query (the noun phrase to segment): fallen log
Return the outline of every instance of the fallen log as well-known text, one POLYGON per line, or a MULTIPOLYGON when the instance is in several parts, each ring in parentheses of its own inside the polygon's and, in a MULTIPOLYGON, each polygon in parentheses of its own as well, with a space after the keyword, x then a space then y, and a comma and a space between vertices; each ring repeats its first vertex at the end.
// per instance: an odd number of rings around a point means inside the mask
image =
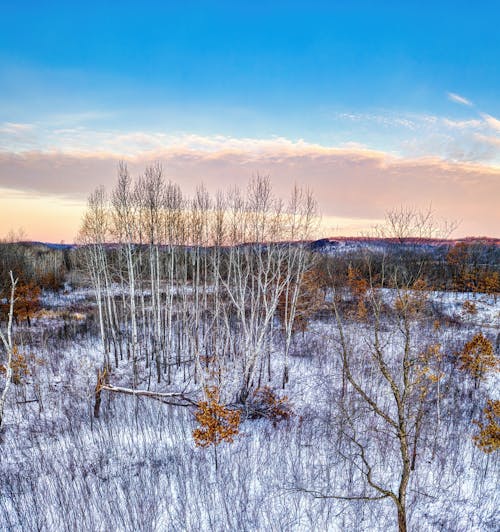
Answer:
POLYGON ((99 418, 101 399, 101 393, 104 391, 140 397, 145 397, 153 399, 168 405, 189 407, 192 406, 197 406, 198 403, 192 399, 184 392, 157 392, 148 390, 134 389, 123 387, 114 386, 106 383, 106 373, 98 373, 98 380, 95 391, 94 417, 99 418))

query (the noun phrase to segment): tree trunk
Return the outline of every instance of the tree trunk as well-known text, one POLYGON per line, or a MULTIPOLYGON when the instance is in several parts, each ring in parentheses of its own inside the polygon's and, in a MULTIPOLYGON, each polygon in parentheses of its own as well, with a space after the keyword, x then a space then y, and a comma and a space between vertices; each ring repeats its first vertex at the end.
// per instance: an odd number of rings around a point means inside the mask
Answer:
POLYGON ((401 532, 406 532, 407 530, 406 517, 406 510, 404 506, 400 505, 399 507, 398 505, 398 531, 401 532))
POLYGON ((11 286, 10 303, 6 336, 0 329, 0 339, 3 344, 7 354, 7 359, 5 367, 5 383, 4 388, 0 396, 0 433, 3 427, 4 409, 8 393, 12 380, 13 371, 12 368, 12 360, 14 352, 14 348, 12 336, 12 322, 14 314, 15 292, 18 280, 14 279, 12 271, 10 273, 11 286))
POLYGON ((95 395, 94 412, 94 416, 95 418, 99 418, 101 402, 101 389, 96 389, 95 395))

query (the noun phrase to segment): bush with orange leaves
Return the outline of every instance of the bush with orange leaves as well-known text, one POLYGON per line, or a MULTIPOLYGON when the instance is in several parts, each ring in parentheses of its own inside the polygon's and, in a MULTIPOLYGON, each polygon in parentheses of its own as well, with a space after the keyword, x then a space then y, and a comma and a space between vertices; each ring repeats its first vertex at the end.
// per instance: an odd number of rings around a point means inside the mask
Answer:
POLYGON ((446 257, 446 261, 451 269, 451 273, 453 280, 453 288, 458 291, 467 291, 482 292, 495 295, 500 294, 500 272, 491 264, 484 264, 484 260, 481 256, 482 252, 485 248, 485 244, 471 244, 460 242, 453 246, 448 253, 446 257))
POLYGON ((484 379, 488 372, 498 370, 498 361, 494 352, 493 344, 480 332, 475 335, 470 341, 466 343, 461 351, 457 354, 460 365, 459 366, 460 370, 468 372, 474 380, 475 388, 478 388, 479 382, 484 379))
POLYGON ((354 299, 355 308, 350 311, 350 316, 363 322, 368 316, 368 309, 366 303, 366 298, 369 287, 369 283, 360 270, 349 264, 347 274, 347 284, 354 299))
POLYGON ((216 447, 223 441, 230 443, 234 442, 234 438, 239 432, 240 418, 241 414, 239 410, 232 410, 220 403, 220 391, 218 387, 214 386, 205 386, 205 392, 206 400, 198 403, 198 408, 195 414, 195 420, 201 425, 192 432, 196 446, 205 447, 214 446, 215 462, 216 471, 218 467, 216 447))
POLYGON ((367 280, 363 275, 359 269, 354 267, 350 263, 348 267, 347 278, 347 283, 351 291, 356 298, 364 297, 369 288, 369 284, 367 280))
POLYGON ((64 276, 63 272, 50 271, 41 275, 40 278, 39 283, 42 288, 56 292, 64 286, 64 276))
POLYGON ((481 277, 479 283, 479 291, 489 294, 495 295, 495 302, 496 300, 496 295, 500 293, 500 272, 496 271, 491 272, 484 272, 481 277))
POLYGON ((477 424, 480 430, 479 434, 475 435, 473 439, 477 446, 487 454, 491 453, 500 449, 500 400, 488 400, 483 412, 486 418, 487 423, 483 423, 474 419, 474 423, 477 424))
POLYGON ((404 316, 414 318, 424 312, 428 297, 427 293, 428 287, 424 279, 419 278, 407 288, 398 291, 394 304, 396 310, 400 316, 404 316))
MULTIPOLYGON (((14 302, 14 312, 13 316, 16 322, 23 321, 27 321, 29 326, 31 325, 31 319, 39 308, 41 291, 40 287, 32 281, 25 282, 21 278, 16 288, 16 298, 14 302)), ((6 294, 0 294, 0 315, 2 319, 7 319, 9 308, 9 300, 6 294)))
POLYGON ((478 312, 477 307, 475 303, 469 300, 465 300, 462 306, 462 309, 464 314, 472 316, 477 315, 478 312))
MULTIPOLYGON (((12 384, 18 385, 22 383, 25 377, 29 375, 30 373, 28 366, 28 363, 25 356, 21 353, 19 353, 17 346, 14 346, 12 352, 11 368, 12 370, 12 384)), ((4 365, 0 365, 0 373, 5 374, 7 373, 7 367, 4 365)))
POLYGON ((282 397, 278 397, 274 391, 268 386, 264 386, 257 389, 254 393, 249 405, 250 417, 256 418, 263 417, 270 420, 275 428, 280 421, 289 421, 294 414, 293 413, 292 408, 287 396, 282 397))

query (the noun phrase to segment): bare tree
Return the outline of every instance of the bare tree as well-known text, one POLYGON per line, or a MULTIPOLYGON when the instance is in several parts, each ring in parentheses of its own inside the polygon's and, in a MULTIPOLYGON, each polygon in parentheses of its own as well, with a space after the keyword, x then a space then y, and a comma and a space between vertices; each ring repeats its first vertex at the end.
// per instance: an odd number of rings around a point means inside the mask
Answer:
POLYGON ((297 316, 297 309, 305 272, 312 266, 314 259, 308 248, 307 240, 312 234, 318 220, 317 211, 317 204, 309 190, 305 191, 295 186, 292 192, 287 211, 287 226, 288 256, 287 260, 288 278, 281 297, 284 305, 283 320, 285 339, 283 366, 282 387, 286 387, 289 377, 289 357, 292 335, 297 316))
POLYGON ((375 234, 380 237, 397 239, 401 243, 410 238, 422 239, 443 238, 447 238, 457 229, 459 222, 455 220, 454 221, 438 220, 431 204, 424 211, 410 206, 402 206, 387 211, 385 215, 385 220, 383 224, 375 227, 375 234))
MULTIPOLYGON (((149 282, 151 294, 151 299, 152 349, 151 357, 155 360, 157 378, 157 382, 161 383, 161 353, 165 349, 162 331, 162 310, 161 306, 159 246, 162 240, 162 231, 164 227, 162 220, 166 193, 162 167, 158 162, 151 166, 147 167, 143 177, 138 181, 136 190, 137 200, 139 207, 140 225, 145 231, 149 249, 149 282)), ((143 291, 141 291, 142 308, 144 312, 144 302, 143 291)))
POLYGON ((7 395, 11 384, 13 371, 12 370, 12 364, 14 353, 14 347, 12 335, 12 324, 14 312, 15 296, 17 281, 14 277, 12 271, 10 273, 11 288, 10 301, 10 308, 8 318, 7 328, 5 332, 0 330, 0 338, 5 349, 6 354, 5 375, 5 380, 2 392, 0 396, 0 432, 3 426, 4 410, 7 395))
MULTIPOLYGON (((367 297, 372 320, 364 343, 367 349, 360 352, 359 342, 353 347, 342 319, 338 299, 334 303, 334 310, 339 336, 339 353, 341 358, 344 378, 348 384, 342 404, 345 412, 345 427, 343 431, 347 442, 355 448, 349 459, 354 460, 374 494, 351 497, 362 500, 377 500, 388 498, 394 502, 397 510, 398 528, 402 532, 407 530, 406 504, 408 485, 417 460, 420 433, 425 416, 429 417, 429 386, 440 378, 432 369, 439 358, 439 346, 428 341, 426 346, 419 337, 414 324, 425 304, 425 294, 406 286, 397 288, 393 302, 393 321, 391 329, 387 333, 387 323, 383 324, 384 312, 384 302, 371 282, 367 297), (387 470, 375 465, 370 456, 374 451, 374 441, 384 434, 387 470), (373 393, 376 381, 380 383, 384 392, 373 393), (391 487, 395 482, 397 489, 391 487)), ((351 498, 349 494, 340 498, 351 498)))
POLYGON ((110 368, 109 351, 109 344, 107 338, 107 328, 105 323, 106 315, 106 295, 109 299, 109 285, 108 270, 104 246, 106 241, 106 234, 108 230, 108 219, 106 194, 103 187, 99 187, 88 197, 87 210, 84 215, 78 239, 84 246, 84 256, 87 263, 87 268, 93 282, 98 310, 100 334, 103 347, 104 367, 110 368))
MULTIPOLYGON (((416 466, 421 444, 420 437, 424 423, 432 419, 433 385, 439 386, 440 375, 438 369, 441 356, 439 343, 433 339, 433 328, 427 329, 424 337, 418 325, 424 316, 427 296, 425 283, 416 275, 401 275, 396 266, 387 274, 386 257, 382 257, 382 263, 377 274, 372 271, 370 256, 365 257, 367 274, 363 296, 367 309, 364 323, 353 330, 343 316, 342 291, 337 289, 332 303, 338 335, 338 352, 340 356, 344 386, 340 405, 343 417, 341 433, 349 451, 344 453, 344 457, 353 463, 364 480, 357 493, 327 495, 338 499, 374 501, 390 499, 396 507, 399 532, 407 531, 407 497, 409 483, 416 466), (381 457, 380 445, 384 451, 381 457)), ((389 215, 386 236, 399 238, 412 233, 420 223, 420 234, 436 235, 430 212, 422 214, 409 210, 400 210, 389 215)))
POLYGON ((137 234, 136 228, 137 224, 137 204, 134 197, 132 189, 132 181, 127 167, 125 163, 121 162, 119 166, 118 177, 118 181, 112 195, 113 217, 113 224, 114 234, 118 241, 124 245, 124 249, 127 269, 127 280, 129 292, 129 310, 131 333, 132 336, 130 344, 130 348, 133 364, 134 385, 137 386, 138 374, 138 349, 139 351, 136 305, 136 262, 135 251, 136 243, 135 238, 137 234))
POLYGON ((167 373, 167 383, 171 382, 174 350, 176 370, 182 369, 184 379, 190 378, 185 369, 193 370, 194 380, 203 386, 202 361, 216 357, 219 369, 228 358, 241 370, 239 399, 244 402, 255 385, 257 372, 262 373, 266 352, 269 376, 271 372, 272 333, 278 304, 284 293, 288 310, 283 360, 283 387, 288 379, 291 330, 303 275, 312 262, 307 243, 316 218, 316 205, 311 193, 295 187, 287 205, 273 194, 269 177, 256 176, 244 193, 237 190, 211 198, 204 187, 199 187, 191 200, 184 199, 178 186, 165 183, 161 166, 154 163, 134 185, 126 165, 120 163, 117 180, 109 205, 102 189, 92 196, 82 229, 89 242, 89 268, 96 290, 101 330, 106 355, 110 341, 121 346, 120 335, 127 335, 127 350, 131 354, 135 386, 143 369, 149 370, 148 382, 151 386, 151 366, 156 366, 156 384, 161 384, 162 371, 167 373), (107 263, 103 232, 109 232, 117 250, 114 274, 110 273, 111 263, 107 263), (113 274, 121 279, 122 312, 119 318, 111 283, 113 274), (182 364, 181 352, 190 365, 182 364))

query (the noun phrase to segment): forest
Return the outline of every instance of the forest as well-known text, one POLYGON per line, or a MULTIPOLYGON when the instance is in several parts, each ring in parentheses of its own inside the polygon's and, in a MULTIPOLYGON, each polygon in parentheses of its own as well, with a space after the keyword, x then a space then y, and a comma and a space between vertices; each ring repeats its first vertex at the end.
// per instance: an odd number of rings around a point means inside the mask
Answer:
POLYGON ((212 193, 200 185, 192 197, 165 177, 161 164, 150 165, 135 179, 121 162, 113 189, 98 188, 90 194, 75 246, 24 242, 9 237, 0 243, 0 530, 198 530, 437 531, 497 531, 500 520, 499 473, 500 423, 500 241, 491 239, 450 240, 451 225, 442 222, 431 212, 401 207, 388 211, 384 222, 368 238, 314 240, 321 220, 312 191, 294 185, 287 199, 275 196, 269 177, 256 175, 245 186, 212 193))

